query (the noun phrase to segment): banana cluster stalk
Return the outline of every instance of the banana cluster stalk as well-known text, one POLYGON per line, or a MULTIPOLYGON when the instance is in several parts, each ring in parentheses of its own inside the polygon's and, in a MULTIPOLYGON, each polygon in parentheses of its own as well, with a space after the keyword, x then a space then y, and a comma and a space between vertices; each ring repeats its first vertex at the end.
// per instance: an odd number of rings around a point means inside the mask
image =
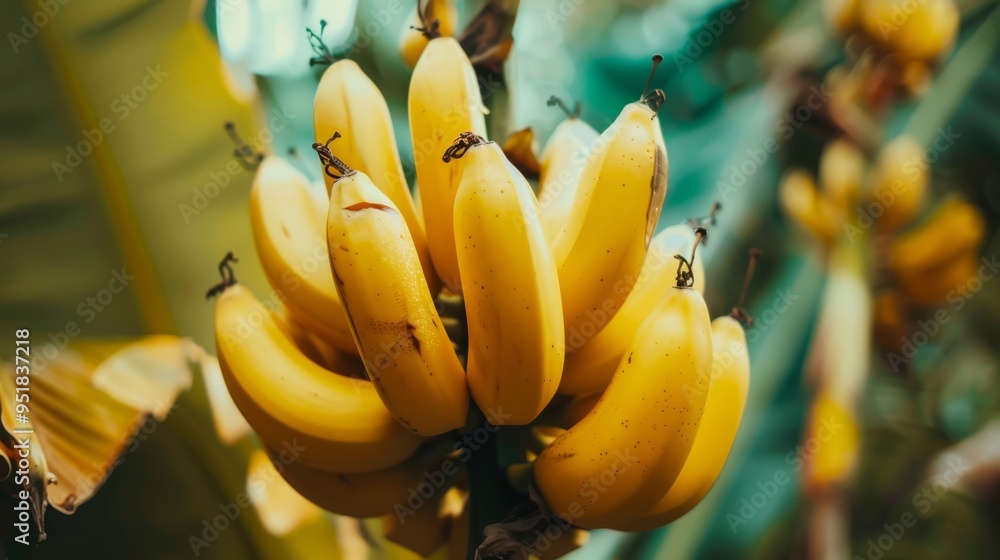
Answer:
MULTIPOLYGON (((704 220, 675 225, 654 236, 666 190, 667 154, 656 113, 665 96, 649 87, 600 135, 573 111, 551 136, 539 160, 539 196, 497 143, 486 140, 482 97, 472 65, 456 39, 440 37, 421 12, 421 40, 401 48, 416 60, 409 91, 409 118, 418 188, 415 199, 404 175, 388 108, 376 86, 353 61, 336 61, 324 72, 314 100, 315 145, 326 188, 313 186, 291 163, 275 155, 262 158, 251 195, 251 222, 258 255, 276 294, 262 300, 234 281, 231 253, 219 266, 223 281, 208 293, 216 296, 215 328, 219 361, 227 389, 284 478, 301 494, 327 511, 354 517, 380 517, 384 536, 424 555, 443 548, 446 540, 464 557, 474 485, 459 476, 442 483, 423 509, 404 519, 395 509, 457 452, 453 434, 484 414, 495 425, 527 425, 523 463, 496 466, 555 514, 568 514, 576 525, 544 557, 556 557, 585 544, 589 528, 644 529, 673 521, 700 501, 720 473, 740 423, 749 376, 745 337, 737 319, 723 317, 712 323, 703 297, 704 271, 696 249, 707 233, 704 220)), ((446 20, 453 3, 432 0, 421 7, 446 20)))

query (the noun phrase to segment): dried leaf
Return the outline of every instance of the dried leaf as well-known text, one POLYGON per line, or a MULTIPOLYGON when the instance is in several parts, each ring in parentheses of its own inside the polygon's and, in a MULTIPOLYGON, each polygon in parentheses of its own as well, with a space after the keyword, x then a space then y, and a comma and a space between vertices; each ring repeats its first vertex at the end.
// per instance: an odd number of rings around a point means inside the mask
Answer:
POLYGON ((502 148, 509 161, 527 178, 538 178, 540 171, 540 165, 537 157, 538 151, 538 146, 535 140, 532 128, 527 128, 516 131, 509 136, 502 148))
POLYGON ((480 12, 474 17, 459 39, 459 41, 479 74, 484 72, 502 75, 504 62, 509 54, 513 43, 512 32, 520 0, 487 0, 480 12))

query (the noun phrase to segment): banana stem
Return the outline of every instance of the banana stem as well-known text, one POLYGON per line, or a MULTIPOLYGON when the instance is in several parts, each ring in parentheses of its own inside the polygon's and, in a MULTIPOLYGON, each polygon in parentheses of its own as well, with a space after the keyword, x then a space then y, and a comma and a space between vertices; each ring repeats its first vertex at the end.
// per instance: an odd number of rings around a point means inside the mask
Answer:
MULTIPOLYGON (((488 420, 484 420, 470 435, 465 436, 465 442, 473 441, 476 447, 469 447, 472 451, 468 465, 470 519, 467 558, 471 559, 476 557, 476 551, 484 538, 484 531, 487 526, 501 521, 517 504, 517 500, 506 480, 505 469, 500 466, 499 444, 502 427, 489 425, 488 420), (486 430, 488 436, 484 444, 478 444, 475 439, 478 430, 486 430)), ((482 419, 482 413, 477 414, 482 419)))

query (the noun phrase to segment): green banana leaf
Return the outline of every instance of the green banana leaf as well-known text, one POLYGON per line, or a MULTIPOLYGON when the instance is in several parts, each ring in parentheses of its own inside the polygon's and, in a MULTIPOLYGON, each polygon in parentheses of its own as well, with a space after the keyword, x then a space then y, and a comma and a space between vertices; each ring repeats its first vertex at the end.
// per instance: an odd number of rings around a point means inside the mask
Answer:
MULTIPOLYGON (((265 109, 227 83, 217 49, 191 2, 115 0, 96 3, 34 2, 3 2, 0 17, 18 37, 0 53, 0 138, 0 193, 0 324, 4 333, 29 327, 35 352, 55 351, 78 339, 181 332, 211 350, 213 306, 203 295, 218 280, 217 263, 228 250, 242 258, 236 277, 260 294, 268 287, 254 256, 246 200, 253 174, 233 165, 231 142, 223 132, 223 121, 232 121, 251 142, 264 136, 258 126, 265 109)), ((195 555, 189 537, 203 538, 205 520, 211 521, 244 490, 250 441, 226 448, 215 435, 200 375, 166 420, 155 425, 123 460, 94 498, 70 517, 49 510, 48 540, 29 554, 34 558, 65 558, 90 550, 111 558, 175 558, 195 555)), ((328 520, 305 526, 282 540, 268 534, 252 508, 244 510, 202 550, 202 556, 221 558, 307 558, 320 549, 339 557, 334 527, 328 520)), ((26 551, 7 546, 7 553, 20 558, 26 551)), ((14 352, 12 344, 0 351, 7 358, 14 352)))

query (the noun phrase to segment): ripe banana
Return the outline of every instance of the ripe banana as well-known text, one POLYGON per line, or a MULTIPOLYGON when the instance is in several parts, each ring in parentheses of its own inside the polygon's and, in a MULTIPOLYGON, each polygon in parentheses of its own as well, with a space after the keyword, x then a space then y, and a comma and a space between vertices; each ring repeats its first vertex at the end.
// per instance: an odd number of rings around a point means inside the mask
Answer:
POLYGON ((327 228, 328 244, 335 283, 349 317, 352 331, 372 382, 386 406, 402 425, 414 432, 428 437, 464 426, 468 409, 468 393, 465 373, 435 307, 420 267, 420 263, 406 223, 391 200, 374 186, 365 173, 354 171, 333 158, 342 175, 333 185, 327 228))
POLYGON ((868 35, 902 59, 931 60, 936 59, 951 48, 958 30, 960 19, 959 11, 952 0, 924 0, 914 3, 903 0, 868 0, 861 3, 861 21, 868 35))
MULTIPOLYGON (((343 59, 332 64, 324 73, 317 90, 314 103, 314 128, 317 143, 326 143, 338 133, 342 135, 335 146, 340 159, 348 163, 355 169, 368 175, 376 186, 392 200, 405 220, 409 229, 431 291, 435 295, 440 287, 430 259, 423 224, 416 211, 398 153, 391 116, 384 98, 378 88, 353 60, 343 59)), ((335 179, 328 174, 324 174, 328 193, 335 179)))
POLYGON ((846 35, 855 29, 859 25, 860 9, 859 5, 861 0, 823 0, 822 5, 823 14, 827 24, 841 35, 846 35))
POLYGON ((783 177, 779 186, 779 202, 784 212, 789 219, 820 241, 825 248, 832 245, 838 234, 843 215, 840 209, 823 193, 818 190, 814 177, 804 170, 792 170, 783 177))
POLYGON ((413 72, 410 83, 408 106, 415 167, 427 231, 427 237, 434 266, 440 278, 453 292, 460 293, 461 285, 453 222, 454 199, 461 177, 459 167, 442 162, 442 155, 462 132, 470 132, 481 137, 486 137, 485 112, 476 76, 470 61, 457 41, 449 37, 438 37, 428 43, 413 72))
POLYGON ((827 195, 845 211, 850 211, 852 206, 856 204, 860 197, 860 190, 866 170, 866 162, 863 154, 859 147, 846 138, 840 138, 829 143, 824 149, 820 160, 819 171, 820 182, 827 195))
POLYGON ((412 454, 423 440, 403 429, 381 403, 371 383, 338 375, 317 365, 302 353, 284 333, 274 315, 243 286, 235 285, 225 288, 216 305, 215 322, 216 345, 221 369, 229 391, 240 411, 264 443, 274 449, 282 449, 286 443, 303 446, 298 461, 313 468, 346 473, 366 472, 396 465, 412 454))
POLYGON ((290 456, 286 456, 289 451, 279 448, 268 448, 267 452, 277 470, 288 484, 309 501, 329 512, 359 518, 368 518, 392 513, 396 505, 406 503, 410 489, 419 485, 425 465, 411 459, 387 468, 349 474, 326 471, 310 467, 290 456))
POLYGON ((970 252, 959 256, 936 268, 923 271, 918 275, 908 274, 898 276, 896 280, 898 287, 910 304, 922 307, 932 307, 946 302, 953 303, 961 300, 955 299, 968 295, 973 288, 971 280, 978 276, 980 264, 978 257, 975 253, 970 252))
POLYGON ((682 516, 699 503, 712 487, 724 466, 740 425, 749 387, 750 367, 745 332, 740 322, 730 316, 722 316, 712 322, 713 361, 710 379, 696 387, 692 387, 692 391, 706 391, 708 396, 694 443, 681 471, 667 493, 646 513, 634 519, 625 519, 610 528, 626 531, 646 531, 664 525, 682 516))
POLYGON ((443 36, 449 37, 454 35, 457 22, 457 10, 453 0, 418 0, 410 18, 410 25, 404 28, 401 35, 399 45, 400 54, 407 67, 414 68, 431 37, 443 36))
POLYGON ((338 348, 356 354, 357 350, 346 316, 330 274, 323 224, 318 220, 317 201, 310 188, 308 179, 284 159, 276 156, 269 156, 264 159, 257 171, 250 196, 250 213, 252 229, 257 252, 270 284, 282 298, 291 315, 308 330, 338 348))
MULTIPOLYGON (((665 229, 654 237, 639 274, 630 280, 631 291, 619 310, 607 325, 595 334, 583 332, 573 332, 567 342, 568 352, 559 392, 572 395, 583 395, 603 390, 608 385, 625 351, 631 343, 640 325, 663 301, 670 286, 675 281, 676 254, 689 255, 697 239, 692 228, 689 224, 679 224, 665 229)), ((694 289, 700 293, 704 290, 703 266, 700 256, 696 254, 693 266, 694 289)))
POLYGON ((927 166, 924 163, 924 151, 920 144, 908 137, 902 136, 893 140, 882 149, 877 159, 869 180, 872 186, 871 199, 883 206, 883 214, 876 220, 876 225, 881 231, 892 232, 907 224, 917 216, 923 208, 930 180, 927 166))
POLYGON ((702 296, 690 288, 671 289, 666 302, 641 327, 606 391, 590 414, 554 441, 535 461, 535 481, 542 496, 555 514, 571 518, 574 524, 586 528, 600 528, 612 525, 619 519, 636 517, 648 511, 673 484, 690 452, 705 405, 707 394, 682 390, 710 376, 713 355, 710 319, 702 296))
POLYGON ((599 133, 575 114, 570 114, 568 118, 558 125, 552 134, 540 157, 539 200, 539 215, 545 230, 547 239, 551 242, 568 219, 579 184, 584 165, 587 159, 589 151, 599 137, 599 133))
POLYGON ((583 329, 597 331, 607 324, 627 297, 633 280, 640 270, 646 251, 654 232, 666 191, 667 157, 655 111, 642 101, 626 105, 617 119, 601 136, 601 145, 592 151, 584 167, 568 218, 552 242, 552 252, 558 267, 567 339, 583 329))
POLYGON ((942 201, 934 212, 925 222, 915 229, 895 238, 889 248, 889 267, 896 276, 918 276, 924 272, 941 266, 965 254, 976 252, 983 240, 986 232, 985 220, 977 207, 957 196, 951 196, 942 201))
POLYGON ((459 138, 455 146, 464 151, 452 165, 460 166, 461 181, 455 199, 454 220, 458 259, 463 286, 469 338, 468 384, 475 401, 482 411, 503 411, 508 424, 523 425, 534 420, 555 394, 563 367, 564 355, 564 337, 557 271, 540 223, 536 220, 537 206, 531 187, 517 169, 513 167, 497 144, 470 135, 459 138))

